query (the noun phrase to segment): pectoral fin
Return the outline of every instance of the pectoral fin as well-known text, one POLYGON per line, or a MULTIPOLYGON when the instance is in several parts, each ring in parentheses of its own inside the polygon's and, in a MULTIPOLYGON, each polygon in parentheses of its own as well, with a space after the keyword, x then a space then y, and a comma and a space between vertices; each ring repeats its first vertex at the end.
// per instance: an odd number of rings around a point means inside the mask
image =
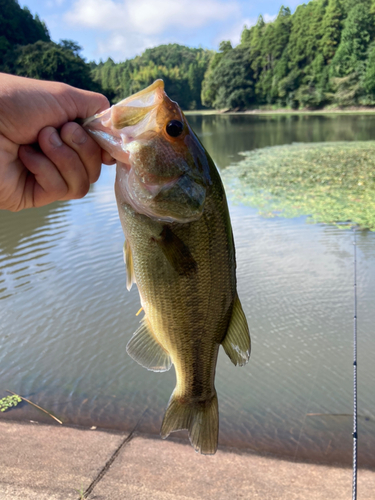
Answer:
POLYGON ((244 366, 248 361, 250 356, 251 346, 250 336, 247 321, 238 296, 235 296, 231 319, 226 335, 222 343, 224 349, 234 365, 244 366))
POLYGON ((128 354, 139 364, 149 370, 158 372, 167 371, 171 368, 172 362, 168 353, 156 339, 149 327, 146 319, 143 319, 140 327, 136 331, 131 339, 128 343, 126 349, 128 354))
POLYGON ((189 275, 197 271, 197 264, 188 247, 168 226, 164 226, 160 236, 154 240, 162 250, 166 258, 175 271, 180 275, 189 275))
POLYGON ((127 240, 126 240, 123 247, 124 261, 126 266, 127 278, 126 287, 127 285, 127 289, 129 292, 131 288, 133 283, 136 283, 133 264, 133 258, 130 246, 127 240))

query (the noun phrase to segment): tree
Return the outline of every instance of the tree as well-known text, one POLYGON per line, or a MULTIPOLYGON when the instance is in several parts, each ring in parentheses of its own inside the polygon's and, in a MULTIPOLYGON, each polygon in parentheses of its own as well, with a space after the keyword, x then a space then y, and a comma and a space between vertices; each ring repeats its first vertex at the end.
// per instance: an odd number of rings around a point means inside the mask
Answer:
POLYGON ((335 54, 340 42, 344 15, 344 11, 340 0, 330 0, 323 19, 322 27, 323 35, 320 42, 320 52, 324 57, 326 64, 330 64, 331 61, 335 54))
POLYGON ((23 46, 19 46, 14 50, 13 73, 20 76, 27 76, 32 78, 58 81, 66 83, 82 89, 95 90, 100 90, 100 87, 92 81, 89 67, 81 57, 71 49, 66 48, 67 44, 60 45, 52 42, 47 42, 39 41, 35 43, 23 46))
POLYGON ((16 0, 0 0, 0 26, 1 30, 0 35, 0 70, 7 71, 7 69, 4 65, 7 58, 10 58, 10 53, 16 45, 23 45, 35 43, 36 41, 41 40, 46 42, 50 41, 48 30, 44 22, 39 19, 37 14, 34 18, 27 7, 21 8, 16 0))
POLYGON ((221 58, 207 77, 206 83, 206 87, 211 87, 212 92, 209 97, 213 100, 208 103, 206 99, 204 102, 206 105, 210 105, 218 109, 223 108, 247 108, 254 100, 254 91, 253 72, 248 62, 248 48, 241 46, 241 45, 233 49, 226 45, 221 45, 221 58))
POLYGON ((23 45, 33 43, 39 40, 46 41, 50 41, 48 30, 44 22, 39 19, 37 14, 34 18, 27 7, 21 8, 16 0, 0 0, 0 17, 1 35, 5 37, 12 46, 18 44, 23 45))
POLYGON ((335 101, 339 104, 356 104, 365 96, 366 90, 370 88, 370 73, 367 73, 367 83, 366 80, 366 70, 368 63, 367 61, 369 49, 374 36, 374 19, 365 3, 357 3, 350 10, 344 24, 340 44, 332 60, 330 67, 331 84, 336 90, 335 101))
POLYGON ((22 9, 16 0, 0 0, 0 70, 33 77, 59 80, 84 88, 101 89, 114 103, 149 85, 158 77, 164 80, 168 94, 185 109, 198 109, 204 106, 220 108, 244 108, 255 105, 276 104, 282 106, 317 108, 333 101, 341 105, 375 104, 375 0, 313 0, 298 6, 293 15, 288 7, 282 6, 275 21, 266 23, 261 15, 254 26, 243 28, 240 45, 234 48, 229 41, 222 41, 217 52, 173 44, 163 45, 145 50, 140 56, 118 63, 111 60, 86 63, 80 55, 81 47, 73 40, 61 40, 59 44, 51 42, 46 26, 37 15, 33 16, 26 7, 22 9))
MULTIPOLYGON (((269 104, 273 103, 279 98, 278 85, 279 81, 287 75, 287 53, 286 49, 288 45, 292 22, 290 9, 282 6, 275 21, 263 26, 263 34, 262 43, 258 45, 258 63, 252 63, 252 66, 258 76, 255 89, 258 102, 265 102, 269 104)), ((254 47, 251 53, 251 59, 254 53, 254 47)))
POLYGON ((363 86, 365 91, 368 96, 368 104, 375 105, 375 42, 372 42, 369 48, 368 52, 368 56, 366 70, 364 74, 363 81, 363 86))
POLYGON ((112 102, 116 102, 139 90, 152 83, 155 79, 160 78, 164 80, 168 93, 172 99, 177 100, 184 109, 201 108, 202 104, 200 96, 203 78, 209 63, 211 52, 200 49, 193 49, 176 44, 169 44, 146 50, 141 56, 116 64, 111 59, 92 67, 92 78, 102 86, 107 96, 112 102))
POLYGON ((357 3, 350 11, 345 21, 340 44, 332 60, 331 67, 331 75, 335 77, 343 77, 356 72, 358 76, 364 72, 368 49, 371 41, 374 35, 374 17, 369 15, 369 11, 363 3, 357 3))

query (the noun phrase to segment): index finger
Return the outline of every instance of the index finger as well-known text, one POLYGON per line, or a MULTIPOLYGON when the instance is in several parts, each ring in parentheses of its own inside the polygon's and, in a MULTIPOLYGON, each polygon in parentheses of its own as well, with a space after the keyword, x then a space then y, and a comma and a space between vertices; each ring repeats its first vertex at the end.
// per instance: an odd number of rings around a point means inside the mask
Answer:
POLYGON ((76 123, 68 122, 62 128, 60 132, 61 139, 71 148, 77 153, 87 173, 90 184, 97 181, 100 175, 102 159, 101 150, 100 146, 93 140, 81 126, 76 123))
POLYGON ((71 118, 71 122, 72 121, 78 118, 85 119, 90 117, 110 107, 109 101, 104 95, 94 92, 84 90, 73 87, 67 86, 68 87, 75 106, 76 114, 71 118))

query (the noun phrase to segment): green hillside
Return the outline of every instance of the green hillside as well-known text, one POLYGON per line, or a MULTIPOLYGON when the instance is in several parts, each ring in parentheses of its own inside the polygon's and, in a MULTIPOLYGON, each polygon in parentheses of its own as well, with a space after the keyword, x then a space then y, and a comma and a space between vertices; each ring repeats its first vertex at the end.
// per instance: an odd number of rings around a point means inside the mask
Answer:
POLYGON ((116 65, 110 58, 104 63, 93 65, 92 73, 94 80, 101 85, 112 100, 116 102, 133 93, 149 85, 157 78, 163 78, 170 98, 177 101, 183 109, 202 109, 201 92, 202 82, 210 60, 212 56, 212 52, 201 49, 190 48, 176 44, 170 44, 148 49, 141 55, 116 65))
POLYGON ((109 58, 106 62, 86 62, 80 55, 80 48, 75 42, 64 40, 57 44, 51 41, 47 28, 37 15, 33 16, 26 7, 22 9, 16 0, 0 0, 0 70, 20 75, 66 82, 79 87, 102 91, 114 102, 118 101, 153 82, 157 78, 163 78, 169 95, 185 109, 215 108, 244 109, 262 106, 315 109, 330 106, 375 106, 375 0, 313 0, 297 7, 293 15, 289 8, 282 7, 274 21, 266 24, 261 15, 256 25, 242 30, 240 45, 233 47, 229 41, 223 41, 217 52, 171 44, 148 49, 140 56, 118 63, 109 58))

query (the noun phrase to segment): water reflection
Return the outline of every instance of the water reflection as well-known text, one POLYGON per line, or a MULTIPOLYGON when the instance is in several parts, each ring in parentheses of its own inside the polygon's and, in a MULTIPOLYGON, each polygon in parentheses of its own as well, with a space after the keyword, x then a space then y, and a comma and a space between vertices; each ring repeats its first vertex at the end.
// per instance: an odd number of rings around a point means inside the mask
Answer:
MULTIPOLYGON (((163 413, 175 383, 173 370, 159 374, 149 372, 135 363, 125 352, 126 343, 140 322, 135 315, 140 306, 137 290, 127 291, 122 252, 123 236, 119 221, 113 191, 114 167, 104 167, 101 179, 85 199, 53 207, 27 230, 32 211, 0 216, 0 235, 3 299, 0 303, 0 374, 2 397, 6 388, 18 392, 51 411, 66 423, 129 430, 147 408, 140 431, 158 433, 163 413), (29 285, 17 289, 12 260, 23 253, 34 260, 26 262, 29 285), (48 272, 37 274, 43 263, 48 263, 48 272), (19 225, 17 217, 26 217, 19 225)), ((306 218, 262 218, 256 208, 230 204, 237 253, 239 294, 251 329, 253 348, 250 363, 242 369, 235 368, 221 351, 216 381, 220 410, 220 443, 316 461, 351 463, 351 424, 348 416, 307 416, 311 413, 351 414, 352 385, 352 233, 331 226, 306 224, 306 218)), ((375 367, 372 357, 375 347, 373 328, 375 321, 375 233, 358 233, 359 413, 369 419, 361 419, 360 464, 375 467, 375 402, 374 391, 375 367)), ((276 139, 291 142, 303 130, 320 135, 316 121, 294 116, 290 118, 224 117, 192 117, 204 142, 222 168, 230 164, 239 151, 273 144, 276 139)), ((53 422, 32 407, 24 405, 0 415, 4 419, 26 419, 53 422)), ((345 125, 327 119, 333 129, 350 129, 368 133, 375 119, 366 115, 366 128, 357 117, 345 125)))
POLYGON ((61 218, 66 210, 67 204, 62 202, 35 209, 25 210, 15 213, 0 210, 0 255, 13 255, 19 246, 21 241, 27 246, 27 241, 31 241, 34 235, 37 235, 35 239, 38 239, 40 233, 43 228, 47 228, 51 225, 53 221, 61 218))
POLYGON ((272 146, 302 142, 349 141, 375 140, 375 115, 262 115, 258 116, 240 115, 190 115, 188 119, 194 129, 202 139, 205 146, 212 156, 219 168, 224 168, 236 160, 241 160, 237 152, 272 146))
POLYGON ((53 268, 53 261, 50 257, 51 252, 62 238, 67 229, 66 215, 68 211, 67 204, 59 203, 51 206, 15 213, 0 211, 0 300, 11 296, 19 292, 21 288, 32 289, 34 282, 44 278, 43 274, 53 268))

